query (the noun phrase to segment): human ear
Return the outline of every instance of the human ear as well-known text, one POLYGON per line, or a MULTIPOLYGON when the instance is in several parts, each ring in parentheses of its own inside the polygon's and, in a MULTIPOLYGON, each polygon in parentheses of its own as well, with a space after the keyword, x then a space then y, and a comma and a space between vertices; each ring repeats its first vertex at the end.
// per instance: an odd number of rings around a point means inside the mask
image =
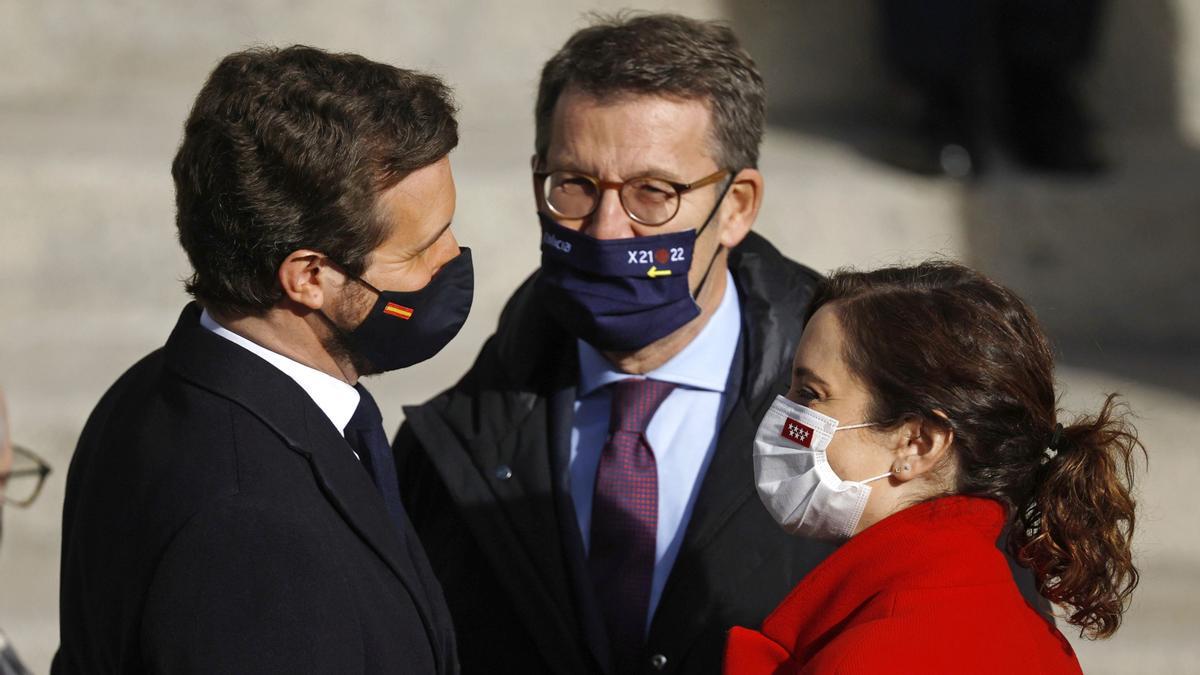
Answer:
POLYGON ((893 476, 897 481, 904 482, 927 474, 931 476, 948 456, 954 440, 954 434, 942 412, 936 410, 935 414, 942 419, 936 420, 915 418, 902 423, 896 431, 896 442, 892 451, 895 457, 892 467, 893 476))
POLYGON ((284 294, 288 299, 311 310, 320 310, 331 296, 335 283, 340 286, 344 279, 334 279, 325 256, 312 250, 300 249, 289 254, 280 265, 277 271, 277 279, 284 294))
POLYGON ((755 221, 762 202, 764 183, 762 175, 757 169, 744 169, 735 174, 721 206, 720 233, 720 242, 727 250, 736 247, 747 235, 755 221))

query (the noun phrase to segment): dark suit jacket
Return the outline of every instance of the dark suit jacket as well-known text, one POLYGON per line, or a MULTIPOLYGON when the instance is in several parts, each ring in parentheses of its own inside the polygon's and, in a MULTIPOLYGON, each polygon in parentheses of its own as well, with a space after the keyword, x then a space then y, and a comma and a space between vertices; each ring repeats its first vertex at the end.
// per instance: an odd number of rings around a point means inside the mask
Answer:
MULTIPOLYGON (((394 443, 406 505, 445 589, 456 626, 465 673, 610 673, 607 642, 590 585, 567 478, 570 427, 578 374, 575 341, 544 314, 528 281, 509 302, 496 331, 463 381, 425 405, 406 409, 407 420, 394 443)), ((741 302, 743 331, 736 376, 729 379, 727 413, 677 558, 652 622, 642 661, 645 673, 720 673, 726 631, 733 625, 757 626, 798 580, 831 550, 828 546, 787 535, 772 519, 757 497, 752 472, 752 441, 759 421, 776 394, 786 392, 792 358, 818 275, 783 256, 762 238, 753 234, 731 254, 730 265, 741 302)))
POLYGON ((64 513, 61 588, 61 644, 52 673, 457 673, 453 631, 442 594, 418 541, 411 532, 398 532, 369 476, 326 416, 293 380, 257 356, 199 326, 199 306, 187 306, 166 345, 127 371, 101 400, 84 429, 69 472, 64 513))

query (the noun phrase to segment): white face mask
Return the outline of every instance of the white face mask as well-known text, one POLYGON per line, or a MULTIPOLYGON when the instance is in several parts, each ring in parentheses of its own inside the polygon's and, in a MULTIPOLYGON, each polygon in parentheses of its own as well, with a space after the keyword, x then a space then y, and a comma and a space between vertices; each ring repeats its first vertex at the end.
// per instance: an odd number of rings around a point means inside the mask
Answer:
MULTIPOLYGON (((789 533, 823 540, 844 541, 853 534, 867 502, 871 489, 867 483, 891 476, 891 472, 861 481, 846 481, 837 476, 828 462, 826 449, 839 425, 837 420, 778 395, 759 426, 754 443, 754 470, 757 489, 762 502, 778 523, 789 533)), ((873 422, 840 427, 844 430, 873 426, 873 422)))

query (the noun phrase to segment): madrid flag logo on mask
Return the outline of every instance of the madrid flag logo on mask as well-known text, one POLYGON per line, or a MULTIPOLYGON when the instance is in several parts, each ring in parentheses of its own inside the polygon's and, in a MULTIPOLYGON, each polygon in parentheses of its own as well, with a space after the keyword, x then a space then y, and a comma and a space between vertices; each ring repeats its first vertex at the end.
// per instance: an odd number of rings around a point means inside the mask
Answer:
POLYGON ((787 440, 800 445, 806 448, 811 448, 813 436, 813 429, 787 416, 780 435, 787 440))

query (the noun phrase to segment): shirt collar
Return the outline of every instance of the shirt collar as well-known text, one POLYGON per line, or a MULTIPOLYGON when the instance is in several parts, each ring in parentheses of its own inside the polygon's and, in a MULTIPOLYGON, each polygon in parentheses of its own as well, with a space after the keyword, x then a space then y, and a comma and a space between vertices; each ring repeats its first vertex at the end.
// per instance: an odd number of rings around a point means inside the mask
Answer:
POLYGON ((360 396, 356 389, 343 381, 266 348, 222 326, 206 310, 201 313, 200 323, 204 328, 242 347, 265 360, 295 381, 327 416, 338 431, 344 435, 344 430, 358 405, 360 396))
MULTIPOLYGON (((691 388, 720 392, 724 391, 732 359, 736 350, 741 328, 740 305, 732 274, 726 269, 726 287, 720 304, 705 326, 694 339, 666 363, 654 370, 646 373, 645 377, 677 384, 691 388), (718 368, 712 364, 722 364, 718 368)), ((594 347, 578 338, 577 347, 580 367, 579 398, 585 397, 601 387, 630 377, 630 374, 618 370, 594 347)))

